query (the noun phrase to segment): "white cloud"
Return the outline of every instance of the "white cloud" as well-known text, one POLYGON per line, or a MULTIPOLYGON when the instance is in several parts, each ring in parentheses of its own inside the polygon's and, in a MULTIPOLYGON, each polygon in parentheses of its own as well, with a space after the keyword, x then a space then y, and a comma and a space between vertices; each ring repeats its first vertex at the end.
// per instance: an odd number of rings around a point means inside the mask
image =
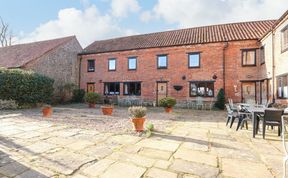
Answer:
POLYGON ((194 1, 188 0, 158 0, 157 4, 154 7, 150 12, 154 18, 149 17, 149 18, 142 17, 141 20, 145 22, 148 19, 162 19, 171 24, 176 24, 180 27, 185 27, 198 26, 212 24, 243 21, 256 20, 279 18, 280 14, 281 16, 287 8, 288 2, 287 0, 279 0, 275 1, 269 0, 192 0, 194 1))
POLYGON ((112 0, 111 3, 111 14, 116 17, 128 17, 126 16, 130 13, 134 13, 139 11, 140 9, 140 7, 137 0, 112 0))
POLYGON ((147 22, 146 23, 150 21, 153 17, 150 11, 146 11, 142 12, 140 16, 140 20, 143 22, 147 22))
POLYGON ((78 9, 72 8, 63 9, 59 11, 57 19, 49 21, 43 24, 38 27, 30 34, 22 35, 18 37, 18 43, 36 41, 50 39, 55 38, 72 35, 76 35, 82 46, 85 47, 94 41, 117 36, 135 33, 131 30, 127 29, 123 29, 119 27, 111 15, 107 14, 102 15, 98 10, 95 5, 91 5, 82 11, 78 9))

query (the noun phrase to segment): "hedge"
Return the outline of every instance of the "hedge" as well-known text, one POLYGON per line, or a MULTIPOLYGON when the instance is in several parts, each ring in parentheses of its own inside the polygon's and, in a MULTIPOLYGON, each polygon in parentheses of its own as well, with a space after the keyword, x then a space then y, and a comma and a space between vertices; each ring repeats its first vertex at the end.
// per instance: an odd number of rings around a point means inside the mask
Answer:
POLYGON ((20 105, 26 104, 49 103, 51 102, 51 98, 53 94, 53 86, 54 80, 42 75, 36 73, 31 71, 26 71, 18 69, 6 69, 0 68, 0 99, 7 100, 14 100, 20 105))

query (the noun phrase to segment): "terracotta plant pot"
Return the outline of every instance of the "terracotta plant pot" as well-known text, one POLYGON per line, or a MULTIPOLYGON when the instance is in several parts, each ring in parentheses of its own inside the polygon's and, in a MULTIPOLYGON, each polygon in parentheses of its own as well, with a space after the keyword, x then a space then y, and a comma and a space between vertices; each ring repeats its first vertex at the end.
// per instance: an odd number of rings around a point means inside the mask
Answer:
POLYGON ((53 111, 51 106, 46 106, 48 107, 43 107, 42 109, 43 117, 51 117, 53 111))
POLYGON ((96 108, 96 104, 94 103, 89 103, 89 108, 96 108))
POLYGON ((144 126, 145 118, 133 118, 131 119, 134 125, 134 127, 135 131, 140 132, 144 131, 144 126))
POLYGON ((101 107, 103 115, 112 115, 113 111, 113 107, 111 106, 103 106, 101 107))
POLYGON ((167 113, 171 113, 173 111, 172 107, 166 107, 165 110, 167 113))

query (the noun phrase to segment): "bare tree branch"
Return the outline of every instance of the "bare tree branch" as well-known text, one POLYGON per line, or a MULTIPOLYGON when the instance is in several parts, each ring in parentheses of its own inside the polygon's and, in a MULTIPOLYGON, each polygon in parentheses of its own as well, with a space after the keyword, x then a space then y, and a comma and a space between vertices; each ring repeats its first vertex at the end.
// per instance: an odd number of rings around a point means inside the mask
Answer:
POLYGON ((2 18, 0 16, 0 46, 3 47, 12 45, 12 34, 11 30, 9 33, 9 24, 4 22, 2 18))

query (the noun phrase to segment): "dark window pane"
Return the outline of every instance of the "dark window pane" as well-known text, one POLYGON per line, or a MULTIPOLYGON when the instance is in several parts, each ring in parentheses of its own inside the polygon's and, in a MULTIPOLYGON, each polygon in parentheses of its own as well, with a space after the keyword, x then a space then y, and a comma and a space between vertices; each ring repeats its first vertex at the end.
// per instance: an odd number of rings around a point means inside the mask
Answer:
POLYGON ((128 83, 124 83, 124 90, 123 94, 126 95, 128 95, 129 94, 128 89, 128 83))
POLYGON ((243 53, 242 58, 243 56, 242 61, 243 65, 254 65, 257 63, 255 63, 256 61, 255 56, 256 58, 255 53, 256 55, 256 50, 245 50, 241 53, 243 53))
POLYGON ((286 50, 288 47, 288 27, 285 27, 287 28, 283 31, 282 32, 282 50, 286 50))
POLYGON ((191 83, 190 86, 190 95, 193 96, 197 96, 197 85, 195 83, 191 83))
POLYGON ((278 97, 281 98, 283 97, 282 92, 283 82, 282 81, 282 77, 279 77, 278 82, 278 97))
POLYGON ((112 83, 108 82, 110 83, 104 83, 104 94, 107 95, 119 95, 120 93, 120 83, 116 82, 110 82, 112 83))
POLYGON ((260 60, 261 64, 265 63, 265 50, 264 46, 260 48, 260 60))
POLYGON ((206 92, 206 96, 211 96, 209 97, 213 96, 214 86, 214 84, 212 83, 207 83, 206 92))
POLYGON ((197 91, 197 95, 200 96, 205 96, 205 91, 206 93, 205 88, 205 83, 198 83, 197 91))
POLYGON ((141 95, 141 83, 139 82, 127 82, 129 83, 124 83, 124 89, 123 94, 126 95, 141 95))
POLYGON ((190 96, 198 96, 209 97, 213 97, 214 95, 214 82, 212 82, 206 81, 208 82, 202 81, 198 81, 200 82, 190 82, 190 96))
POLYGON ((95 70, 95 60, 88 60, 87 68, 88 72, 94 72, 95 70))

